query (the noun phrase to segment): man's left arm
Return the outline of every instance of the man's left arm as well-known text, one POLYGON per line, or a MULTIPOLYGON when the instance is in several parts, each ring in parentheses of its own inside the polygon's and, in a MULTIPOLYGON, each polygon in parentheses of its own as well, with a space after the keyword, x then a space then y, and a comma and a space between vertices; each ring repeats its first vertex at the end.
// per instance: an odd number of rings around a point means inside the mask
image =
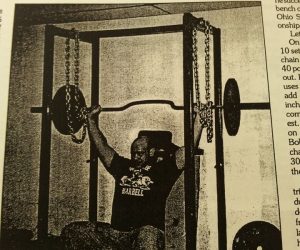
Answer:
MULTIPOLYGON (((196 112, 196 116, 194 122, 194 147, 196 150, 199 146, 200 141, 202 133, 203 127, 200 122, 199 112, 196 112)), ((184 169, 185 165, 185 147, 183 146, 178 149, 175 154, 177 168, 180 169, 184 169)))

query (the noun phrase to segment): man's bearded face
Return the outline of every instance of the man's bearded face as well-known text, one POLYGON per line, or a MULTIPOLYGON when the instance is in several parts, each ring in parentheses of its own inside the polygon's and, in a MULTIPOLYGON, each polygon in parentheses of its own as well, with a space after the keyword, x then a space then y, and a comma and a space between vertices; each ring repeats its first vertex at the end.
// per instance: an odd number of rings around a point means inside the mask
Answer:
POLYGON ((148 142, 146 139, 142 138, 139 138, 141 139, 137 139, 132 145, 131 150, 131 158, 136 168, 140 168, 144 166, 147 162, 149 158, 148 142))

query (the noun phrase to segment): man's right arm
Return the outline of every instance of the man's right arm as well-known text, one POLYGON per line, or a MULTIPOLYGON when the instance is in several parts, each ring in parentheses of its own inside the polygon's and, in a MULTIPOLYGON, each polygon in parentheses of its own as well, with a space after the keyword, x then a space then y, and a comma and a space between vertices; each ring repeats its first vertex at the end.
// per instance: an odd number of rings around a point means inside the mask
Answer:
MULTIPOLYGON (((196 150, 199 146, 200 141, 203 129, 203 127, 200 121, 200 115, 196 110, 196 115, 194 119, 194 146, 196 150)), ((176 164, 178 168, 179 169, 183 169, 185 166, 185 147, 183 146, 178 149, 175 154, 176 160, 176 164)))
POLYGON ((89 111, 87 115, 88 129, 90 139, 94 145, 97 151, 98 155, 100 159, 104 165, 105 168, 110 168, 112 160, 116 152, 115 151, 112 147, 108 145, 106 138, 100 130, 97 124, 98 117, 101 111, 101 107, 99 106, 95 106, 97 107, 92 108, 90 112, 89 111))

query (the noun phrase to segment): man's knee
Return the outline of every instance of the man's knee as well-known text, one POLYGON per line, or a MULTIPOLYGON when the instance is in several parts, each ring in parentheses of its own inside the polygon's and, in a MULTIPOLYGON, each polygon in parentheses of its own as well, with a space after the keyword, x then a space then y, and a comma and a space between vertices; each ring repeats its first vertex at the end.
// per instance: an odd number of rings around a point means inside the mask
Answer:
POLYGON ((161 230, 157 228, 150 225, 148 225, 141 227, 138 231, 138 233, 135 244, 135 249, 154 249, 164 249, 164 232, 161 230))
POLYGON ((109 229, 109 224, 105 223, 94 223, 86 221, 81 221, 77 222, 73 222, 69 224, 64 227, 61 233, 61 239, 66 250, 67 249, 107 249, 107 241, 105 231, 109 229))
POLYGON ((76 222, 73 222, 67 225, 62 229, 61 236, 63 238, 67 238, 71 236, 79 235, 79 237, 82 232, 90 231, 94 231, 95 229, 95 224, 91 222, 87 221, 80 221, 76 222))

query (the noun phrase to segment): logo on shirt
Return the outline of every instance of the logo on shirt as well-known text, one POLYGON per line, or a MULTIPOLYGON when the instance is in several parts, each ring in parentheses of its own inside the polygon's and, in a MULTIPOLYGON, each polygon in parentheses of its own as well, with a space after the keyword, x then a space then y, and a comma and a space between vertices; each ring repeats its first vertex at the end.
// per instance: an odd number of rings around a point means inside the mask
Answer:
POLYGON ((129 169, 131 176, 123 176, 120 181, 120 186, 124 187, 122 188, 122 194, 138 196, 144 196, 143 191, 146 190, 150 190, 150 185, 154 183, 149 176, 143 174, 142 170, 147 171, 149 171, 152 167, 148 165, 142 169, 129 168, 129 169))

